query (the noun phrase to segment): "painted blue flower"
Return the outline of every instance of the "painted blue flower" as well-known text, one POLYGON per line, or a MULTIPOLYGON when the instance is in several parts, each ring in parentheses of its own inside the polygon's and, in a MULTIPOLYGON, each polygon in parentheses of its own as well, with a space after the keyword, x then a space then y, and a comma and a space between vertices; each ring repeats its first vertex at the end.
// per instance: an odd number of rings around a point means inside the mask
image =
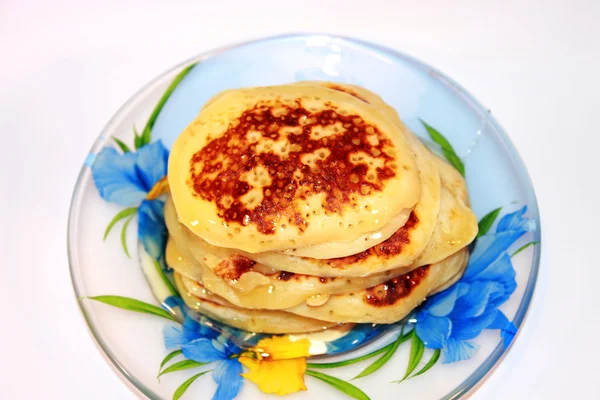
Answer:
POLYGON ((184 316, 181 328, 174 326, 167 326, 164 330, 164 335, 165 343, 167 348, 175 348, 198 338, 207 338, 211 339, 219 336, 219 332, 214 328, 215 322, 204 316, 196 313, 195 317, 201 321, 199 322, 187 315, 194 312, 185 305, 183 299, 179 296, 169 296, 164 302, 170 309, 178 309, 184 316))
POLYGON ((236 397, 240 390, 243 384, 242 372, 242 366, 237 358, 231 358, 240 352, 239 347, 235 346, 224 334, 213 338, 204 336, 202 333, 186 324, 193 324, 193 321, 186 317, 186 321, 181 329, 175 326, 167 326, 164 331, 165 345, 168 349, 175 349, 180 348, 184 356, 188 359, 203 363, 209 363, 218 362, 213 370, 212 377, 218 386, 212 400, 230 400, 236 397))
POLYGON ((138 238, 142 243, 146 252, 151 256, 158 260, 163 256, 168 234, 164 218, 164 202, 160 200, 144 200, 141 204, 138 210, 138 238))
POLYGON ((164 202, 160 200, 146 200, 147 195, 157 182, 167 175, 167 166, 169 153, 160 140, 140 148, 135 152, 119 153, 115 148, 105 147, 97 154, 91 167, 94 182, 102 198, 106 201, 129 207, 138 206, 138 236, 148 254, 157 260, 162 257, 166 243, 167 231, 164 220, 164 202))
POLYGON ((91 168, 95 184, 102 198, 107 201, 126 207, 138 206, 146 197, 148 193, 160 179, 167 175, 167 166, 169 153, 160 140, 140 148, 134 152, 120 153, 113 147, 105 147, 96 155, 91 168))
POLYGON ((498 308, 509 298, 516 288, 515 272, 507 251, 514 242, 527 232, 535 227, 532 220, 525 218, 526 207, 506 215, 498 222, 495 234, 486 235, 478 239, 477 245, 472 255, 465 274, 461 280, 450 288, 428 299, 417 315, 416 332, 429 349, 442 349, 443 362, 448 363, 472 358, 479 346, 470 340, 478 336, 483 329, 499 329, 504 340, 504 347, 508 346, 516 333, 517 329, 498 308))

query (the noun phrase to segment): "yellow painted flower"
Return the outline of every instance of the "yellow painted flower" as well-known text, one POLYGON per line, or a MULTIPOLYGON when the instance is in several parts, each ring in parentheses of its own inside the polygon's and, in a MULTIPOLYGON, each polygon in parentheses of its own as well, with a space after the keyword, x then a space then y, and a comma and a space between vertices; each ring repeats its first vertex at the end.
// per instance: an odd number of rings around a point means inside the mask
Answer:
POLYGON ((164 194, 168 193, 170 189, 168 181, 167 176, 165 176, 158 181, 156 183, 149 192, 146 197, 147 200, 153 200, 159 197, 164 194))
POLYGON ((243 356, 238 359, 240 363, 249 368, 250 372, 241 375, 256 384, 262 392, 269 394, 285 395, 303 390, 307 390, 303 379, 306 368, 306 358, 302 358, 279 360, 259 360, 243 356))
POLYGON ((281 360, 299 358, 304 358, 309 356, 310 341, 307 339, 303 339, 295 341, 291 341, 287 336, 274 336, 276 337, 266 338, 259 341, 256 346, 252 349, 260 359, 275 360, 281 360))
POLYGON ((306 339, 292 341, 286 336, 277 336, 260 340, 255 347, 251 349, 249 353, 243 354, 239 359, 240 363, 249 368, 250 372, 241 375, 256 384, 262 392, 269 394, 285 395, 307 389, 304 383, 304 376, 306 369, 306 357, 309 356, 310 341, 306 339))

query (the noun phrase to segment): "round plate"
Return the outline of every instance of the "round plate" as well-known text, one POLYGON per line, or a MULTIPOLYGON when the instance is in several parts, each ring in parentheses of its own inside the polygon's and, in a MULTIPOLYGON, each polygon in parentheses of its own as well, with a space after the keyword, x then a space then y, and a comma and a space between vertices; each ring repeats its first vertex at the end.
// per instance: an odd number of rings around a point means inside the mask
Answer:
MULTIPOLYGON (((445 137, 464 164, 473 209, 479 219, 501 207, 494 217, 480 222, 480 227, 490 226, 487 237, 491 242, 505 238, 509 220, 516 211, 525 211, 524 230, 506 246, 501 256, 510 260, 516 286, 508 288, 498 310, 515 324, 513 330, 498 330, 495 322, 467 338, 455 338, 448 330, 444 343, 468 343, 468 359, 449 363, 447 348, 443 349, 441 360, 424 374, 398 384, 390 382, 402 379, 409 363, 412 341, 403 343, 384 366, 374 373, 352 382, 372 399, 396 398, 455 398, 468 392, 499 362, 516 330, 521 326, 532 296, 538 271, 540 252, 539 216, 533 188, 521 159, 505 133, 486 108, 482 106, 460 86, 433 68, 392 50, 353 39, 319 35, 290 35, 259 40, 212 51, 189 60, 160 76, 137 93, 117 112, 96 141, 79 175, 70 210, 68 248, 73 285, 78 298, 101 295, 119 295, 158 305, 140 264, 134 223, 120 238, 122 219, 103 241, 106 226, 124 207, 106 202, 99 195, 90 168, 96 154, 106 147, 116 147, 115 137, 134 149, 132 125, 141 132, 154 108, 169 85, 185 67, 197 63, 181 81, 168 98, 151 129, 153 143, 159 139, 168 148, 209 98, 222 90, 241 87, 280 84, 304 80, 324 80, 358 84, 380 95, 397 110, 407 125, 427 143, 431 138, 421 121, 425 121, 445 137), (123 253, 122 240, 129 246, 131 258, 123 253)), ((149 398, 169 398, 184 381, 199 371, 191 369, 175 372, 156 378, 160 364, 169 351, 164 348, 163 330, 168 321, 151 315, 130 312, 83 298, 79 303, 91 331, 103 352, 126 380, 149 398)), ((350 398, 346 395, 314 377, 305 376, 307 391, 294 394, 295 398, 350 398)), ((188 388, 184 398, 211 398, 217 385, 207 374, 188 388)), ((380 348, 394 340, 394 332, 352 352, 317 361, 326 362, 354 358, 380 348)), ((348 382, 377 358, 321 371, 348 382)), ((237 398, 261 398, 262 394, 252 382, 246 381, 237 398)), ((435 353, 427 347, 412 374, 422 369, 435 353)), ((475 320, 465 318, 452 323, 471 323, 475 320)), ((454 318, 462 318, 456 309, 454 318)))

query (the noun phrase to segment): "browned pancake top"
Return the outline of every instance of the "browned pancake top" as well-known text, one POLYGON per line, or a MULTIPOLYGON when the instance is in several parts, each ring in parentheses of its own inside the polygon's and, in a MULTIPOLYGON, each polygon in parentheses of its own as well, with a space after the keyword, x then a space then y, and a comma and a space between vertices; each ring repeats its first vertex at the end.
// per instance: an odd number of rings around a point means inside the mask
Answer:
POLYGON ((321 205, 326 213, 342 213, 344 206, 354 207, 358 197, 382 190, 386 181, 397 175, 392 142, 360 117, 339 112, 330 104, 326 110, 312 112, 302 107, 299 98, 294 105, 257 103, 253 108, 247 110, 235 121, 231 123, 223 135, 208 141, 207 145, 193 155, 189 165, 191 177, 189 183, 193 194, 215 204, 224 223, 246 225, 255 224, 258 231, 264 234, 273 234, 278 227, 275 223, 283 217, 303 231, 307 224, 304 212, 294 206, 294 198, 306 199, 308 195, 324 193, 324 199, 321 205), (263 196, 241 198, 251 190, 250 178, 259 183, 263 196), (265 148, 265 139, 269 139, 271 143, 278 142, 276 149, 265 148))

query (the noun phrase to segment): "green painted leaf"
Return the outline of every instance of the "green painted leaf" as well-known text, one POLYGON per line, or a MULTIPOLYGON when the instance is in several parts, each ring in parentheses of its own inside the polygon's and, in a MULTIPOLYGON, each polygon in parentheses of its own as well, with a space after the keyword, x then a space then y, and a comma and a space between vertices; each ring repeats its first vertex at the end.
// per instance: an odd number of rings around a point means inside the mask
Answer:
POLYGON ((158 260, 153 259, 154 264, 155 268, 157 271, 163 282, 168 289, 171 295, 176 296, 178 295, 178 292, 164 272, 158 260))
POLYGON ((155 123, 157 118, 168 99, 172 93, 179 84, 197 63, 195 63, 188 66, 181 71, 174 79, 166 90, 153 110, 142 132, 140 143, 140 147, 150 143, 151 139, 151 135, 152 129, 155 123))
POLYGON ((403 381, 413 372, 420 362, 424 352, 424 344, 421 340, 416 333, 416 328, 411 331, 412 334, 411 347, 408 366, 405 374, 401 380, 394 382, 399 383, 403 381))
POLYGON ((124 153, 127 153, 131 151, 130 149, 124 142, 117 138, 113 137, 113 139, 115 142, 124 153))
POLYGON ((444 149, 442 151, 445 157, 450 163, 452 165, 456 168, 463 177, 465 176, 465 169, 464 164, 457 154, 453 150, 451 151, 444 149))
POLYGON ((171 320, 178 322, 175 317, 167 311, 159 307, 134 299, 126 297, 110 295, 101 295, 103 296, 86 297, 89 299, 96 301, 126 310, 159 316, 171 320))
POLYGON ((118 213, 109 223, 104 233, 103 240, 105 240, 113 227, 116 223, 122 219, 127 217, 133 214, 137 211, 137 207, 132 207, 123 210, 118 213))
POLYGON ((529 247, 541 243, 538 241, 532 241, 522 246, 514 252, 511 256, 512 257, 513 257, 529 247))
POLYGON ((436 143, 441 146, 443 153, 445 157, 461 174, 461 175, 465 176, 465 169, 464 164, 458 156, 452 146, 449 142, 441 133, 421 119, 421 123, 423 124, 432 140, 436 143))
MULTIPOLYGON (((325 363, 307 363, 307 368, 320 369, 328 369, 341 367, 354 364, 371 358, 386 352, 394 346, 396 342, 393 342, 379 349, 367 354, 353 359, 345 360, 337 362, 325 363)), ((411 333, 406 333, 400 340, 400 344, 407 340, 411 337, 411 333)))
POLYGON ((141 146, 143 146, 149 143, 150 143, 151 137, 151 130, 147 125, 142 132, 141 137, 141 146))
POLYGON ((402 341, 404 334, 404 324, 398 336, 397 340, 393 342, 392 346, 385 352, 383 356, 372 363, 360 373, 351 380, 353 380, 367 376, 375 372, 388 362, 394 354, 402 341))
POLYGON ((135 126, 133 126, 134 138, 134 145, 135 149, 139 149, 142 145, 142 138, 140 134, 138 132, 135 126))
POLYGON ((439 359, 441 353, 441 349, 436 349, 433 353, 431 358, 427 364, 419 371, 410 377, 409 379, 411 379, 417 376, 421 375, 426 372, 436 364, 439 359))
POLYGON ((177 388, 173 395, 173 400, 178 400, 187 390, 192 383, 197 379, 203 375, 207 373, 212 371, 213 370, 209 370, 198 373, 187 380, 177 388))
POLYGON ((477 239, 478 238, 485 235, 490 229, 494 223, 498 216, 502 208, 500 207, 491 211, 487 214, 480 220, 478 225, 479 227, 479 231, 477 235, 477 239))
POLYGON ((126 238, 127 228, 134 215, 131 215, 125 222, 122 227, 121 234, 121 242, 123 249, 125 253, 128 258, 131 258, 128 249, 126 238))
POLYGON ((181 354, 182 354, 182 350, 176 350, 170 353, 166 356, 165 357, 161 363, 159 369, 159 373, 165 365, 167 363, 172 359, 177 356, 181 354))
POLYGON ((355 399, 360 400, 370 400, 370 398, 361 390, 355 386, 345 381, 323 373, 316 371, 310 370, 306 370, 305 374, 316 378, 330 385, 336 389, 355 399))
POLYGON ((202 363, 187 359, 176 363, 168 367, 162 371, 161 371, 157 377, 158 378, 163 375, 169 373, 199 367, 206 365, 208 363, 202 363))

